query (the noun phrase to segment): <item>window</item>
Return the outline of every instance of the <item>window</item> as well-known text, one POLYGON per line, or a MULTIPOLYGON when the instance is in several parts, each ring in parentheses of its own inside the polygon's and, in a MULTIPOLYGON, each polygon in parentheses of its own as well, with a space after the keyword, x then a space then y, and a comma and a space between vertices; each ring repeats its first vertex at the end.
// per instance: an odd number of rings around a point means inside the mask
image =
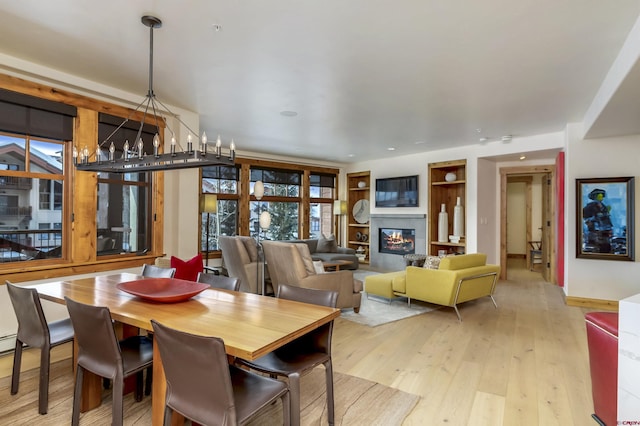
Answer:
POLYGON ((27 261, 50 258, 61 258, 63 254, 63 227, 59 228, 57 233, 39 232, 49 230, 51 223, 63 224, 64 192, 68 187, 64 169, 64 155, 66 144, 73 139, 73 127, 76 107, 7 90, 0 89, 0 191, 3 195, 0 199, 0 262, 27 261))
POLYGON ((211 166, 202 168, 202 175, 201 194, 217 194, 218 200, 216 213, 201 213, 201 251, 212 251, 219 250, 218 243, 218 236, 223 235, 232 236, 237 235, 238 223, 238 204, 239 196, 238 191, 239 183, 239 168, 232 166, 211 166))
POLYGON ((22 261, 62 257, 62 227, 63 193, 65 180, 63 162, 64 142, 13 134, 0 134, 0 179, 0 224, 4 228, 0 237, 0 261, 5 262, 22 261), (39 232, 51 230, 51 223, 60 224, 59 233, 39 232))
POLYGON ((309 218, 310 238, 318 238, 322 235, 329 235, 333 233, 334 225, 333 205, 336 182, 336 175, 332 174, 310 173, 310 201, 309 218))
MULTIPOLYGON (((122 253, 139 252, 151 249, 152 209, 152 177, 150 172, 138 173, 125 173, 121 174, 101 172, 98 176, 97 221, 97 234, 100 244, 96 244, 97 255, 110 255, 122 253)), ((100 142, 114 143, 116 157, 122 156, 125 140, 135 140, 140 123, 131 120, 116 131, 123 119, 105 114, 99 114, 98 134, 100 142), (111 135, 110 141, 105 140, 111 135)), ((153 138, 157 129, 153 126, 145 125, 141 134, 143 142, 143 148, 145 152, 153 152, 153 138)), ((102 156, 106 155, 103 149, 102 156)))
POLYGON ((265 189, 263 198, 259 201, 251 201, 250 206, 250 235, 257 238, 260 231, 259 220, 260 214, 264 211, 268 211, 271 216, 271 226, 260 235, 260 239, 279 240, 286 240, 298 238, 299 232, 299 214, 302 173, 298 171, 258 168, 251 168, 250 174, 251 190, 253 190, 253 184, 257 181, 262 181, 265 189))

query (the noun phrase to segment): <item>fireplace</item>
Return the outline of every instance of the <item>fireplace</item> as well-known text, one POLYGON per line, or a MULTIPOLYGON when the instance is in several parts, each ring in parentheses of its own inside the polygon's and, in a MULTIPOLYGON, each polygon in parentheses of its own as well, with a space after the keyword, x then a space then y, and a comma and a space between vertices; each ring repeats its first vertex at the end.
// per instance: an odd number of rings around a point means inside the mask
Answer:
POLYGON ((400 255, 411 254, 415 254, 415 229, 383 228, 379 228, 379 253, 384 253, 400 255))

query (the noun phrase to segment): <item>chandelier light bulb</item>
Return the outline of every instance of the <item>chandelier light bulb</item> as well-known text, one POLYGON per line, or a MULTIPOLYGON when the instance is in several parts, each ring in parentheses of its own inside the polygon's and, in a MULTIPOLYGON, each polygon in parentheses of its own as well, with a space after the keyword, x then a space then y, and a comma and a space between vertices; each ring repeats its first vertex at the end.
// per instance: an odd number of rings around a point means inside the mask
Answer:
POLYGON ((160 140, 159 135, 156 133, 153 139, 154 152, 154 156, 157 158, 159 156, 159 152, 160 140))
POLYGON ((206 132, 203 131, 201 139, 201 151, 203 155, 206 155, 207 151, 207 139, 206 132))
POLYGON ((221 155, 221 148, 222 144, 220 135, 218 135, 215 146, 216 148, 216 156, 218 159, 221 155))
POLYGON ((188 134, 187 137, 187 152, 190 153, 193 151, 192 146, 192 139, 191 134, 188 134))
POLYGON ((143 141, 141 137, 138 142, 137 149, 138 147, 138 158, 141 159, 143 158, 143 141))
POLYGON ((230 145, 230 159, 233 161, 235 158, 235 144, 233 139, 232 138, 230 145))
POLYGON ((170 153, 173 158, 176 154, 176 145, 177 141, 176 140, 175 135, 172 134, 171 140, 170 153))
POLYGON ((123 147, 123 156, 125 161, 128 161, 129 157, 129 142, 130 141, 126 140, 123 147))
POLYGON ((113 142, 112 141, 109 147, 109 161, 114 161, 115 159, 115 146, 113 142))

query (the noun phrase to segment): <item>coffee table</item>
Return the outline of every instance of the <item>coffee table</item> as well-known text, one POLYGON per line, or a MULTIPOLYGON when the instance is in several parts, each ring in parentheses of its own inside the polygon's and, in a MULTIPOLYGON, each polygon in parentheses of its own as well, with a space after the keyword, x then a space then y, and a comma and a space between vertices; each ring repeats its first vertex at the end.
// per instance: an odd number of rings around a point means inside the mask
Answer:
POLYGON ((322 263, 325 270, 326 271, 330 271, 332 270, 339 271, 341 266, 343 266, 353 264, 353 262, 348 260, 335 260, 333 261, 323 261, 322 263))

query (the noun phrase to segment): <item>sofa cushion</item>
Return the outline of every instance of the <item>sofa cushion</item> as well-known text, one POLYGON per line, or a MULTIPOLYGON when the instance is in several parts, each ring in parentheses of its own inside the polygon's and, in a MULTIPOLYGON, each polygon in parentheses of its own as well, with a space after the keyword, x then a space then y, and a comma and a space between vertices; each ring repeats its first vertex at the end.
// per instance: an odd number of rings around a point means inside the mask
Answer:
POLYGON ((239 236, 238 238, 244 245, 247 253, 249 257, 249 261, 252 263, 258 261, 258 255, 257 244, 255 240, 251 237, 245 236, 239 236))
POLYGON ((316 251, 318 253, 338 253, 338 247, 337 242, 334 235, 331 234, 328 236, 321 235, 319 239, 318 239, 316 251))
POLYGON ((326 273, 324 272, 326 272, 323 265, 323 262, 319 260, 314 260, 313 263, 316 274, 326 273))
POLYGON ((483 266, 486 264, 486 254, 480 253, 476 253, 472 254, 468 254, 456 256, 448 256, 441 259, 439 269, 444 270, 457 270, 470 268, 474 267, 483 266))
POLYGON ((192 281, 196 281, 199 273, 203 271, 203 262, 201 253, 197 255, 190 259, 185 261, 172 255, 170 261, 170 266, 176 269, 174 277, 178 279, 182 279, 192 281))
POLYGON ((429 269, 438 269, 441 261, 441 258, 437 256, 427 256, 424 262, 424 263, 423 267, 429 269))
POLYGON ((294 246, 299 252, 305 268, 307 275, 315 275, 316 271, 307 245, 305 244, 294 244, 294 246))

